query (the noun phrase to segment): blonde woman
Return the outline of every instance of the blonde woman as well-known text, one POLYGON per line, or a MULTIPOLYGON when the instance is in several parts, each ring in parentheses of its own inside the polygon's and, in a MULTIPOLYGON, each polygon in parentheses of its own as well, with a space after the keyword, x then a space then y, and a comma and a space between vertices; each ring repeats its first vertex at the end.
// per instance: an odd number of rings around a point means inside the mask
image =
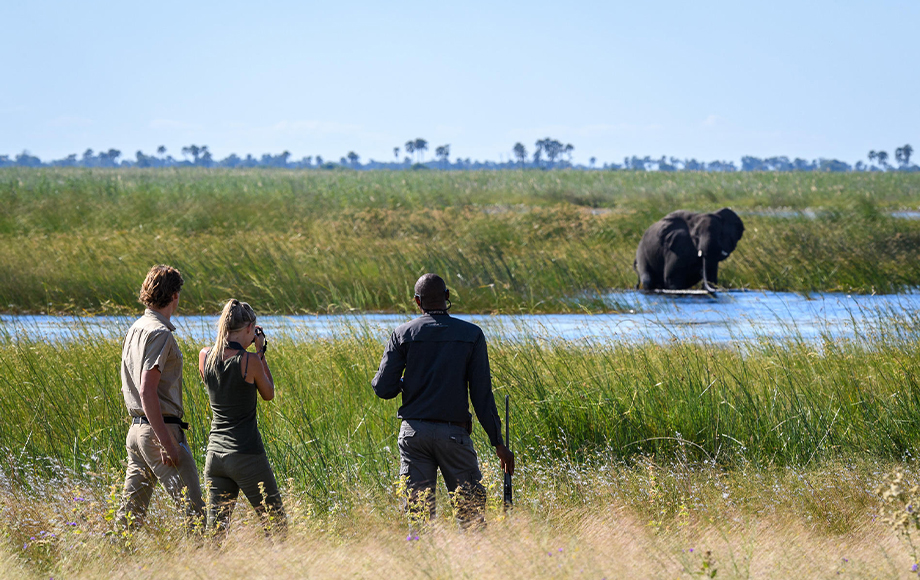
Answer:
POLYGON ((223 308, 217 327, 217 338, 213 347, 202 349, 199 355, 199 371, 208 391, 212 413, 212 420, 205 467, 205 478, 208 489, 207 525, 227 529, 234 503, 241 489, 259 515, 269 524, 283 526, 285 519, 281 498, 273 472, 267 458, 257 423, 257 394, 269 402, 274 396, 274 383, 265 355, 267 346, 262 328, 256 325, 256 315, 249 304, 232 298, 223 308), (246 350, 252 343, 256 348, 255 354, 246 350))

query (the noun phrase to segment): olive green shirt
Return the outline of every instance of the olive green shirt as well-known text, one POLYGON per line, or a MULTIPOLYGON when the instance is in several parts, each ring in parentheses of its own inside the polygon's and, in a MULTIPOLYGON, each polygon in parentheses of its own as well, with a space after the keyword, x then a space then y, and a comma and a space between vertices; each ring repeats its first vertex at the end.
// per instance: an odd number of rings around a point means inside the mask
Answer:
POLYGON ((244 380, 242 362, 245 351, 240 351, 229 359, 217 362, 214 369, 205 368, 204 381, 207 387, 212 413, 212 419, 207 450, 211 452, 224 453, 257 454, 265 453, 264 446, 257 426, 257 389, 255 385, 244 380))
POLYGON ((173 333, 175 326, 164 316, 150 309, 146 309, 144 315, 135 322, 127 332, 123 345, 121 370, 122 390, 126 406, 131 416, 144 416, 139 390, 143 372, 157 367, 162 374, 157 389, 162 415, 181 418, 183 416, 182 395, 182 354, 173 333))

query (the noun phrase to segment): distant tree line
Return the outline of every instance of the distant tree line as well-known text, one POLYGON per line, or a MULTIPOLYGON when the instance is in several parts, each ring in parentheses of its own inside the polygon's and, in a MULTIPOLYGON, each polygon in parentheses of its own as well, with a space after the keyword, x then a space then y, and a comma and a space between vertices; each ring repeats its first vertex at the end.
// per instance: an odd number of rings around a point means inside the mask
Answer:
POLYGON ((765 158, 742 156, 740 168, 732 161, 702 161, 663 156, 659 158, 635 156, 624 158, 622 163, 604 163, 598 168, 596 157, 591 157, 587 166, 574 164, 571 157, 575 146, 548 137, 535 141, 532 153, 520 142, 514 144, 507 161, 481 161, 458 157, 450 161, 450 143, 435 147, 435 159, 425 162, 425 152, 429 149, 427 140, 420 138, 407 140, 402 148, 393 147, 394 160, 385 161, 369 160, 362 164, 360 155, 351 150, 336 162, 317 155, 293 159, 290 152, 241 157, 232 153, 223 159, 215 160, 207 145, 191 145, 180 148, 181 158, 177 159, 167 153, 166 146, 160 146, 150 155, 138 150, 133 159, 123 158, 119 149, 95 152, 92 148, 85 150, 82 155, 72 154, 60 159, 45 162, 26 151, 14 156, 0 155, 0 167, 83 167, 87 168, 140 167, 146 168, 169 167, 323 169, 348 168, 358 170, 388 169, 393 170, 413 169, 417 170, 432 169, 453 170, 530 169, 548 170, 557 169, 659 171, 706 171, 710 172, 767 171, 781 172, 800 171, 846 172, 851 171, 920 171, 920 167, 911 163, 913 148, 908 144, 895 149, 894 165, 890 163, 887 151, 870 150, 867 164, 861 160, 852 165, 840 160, 820 158, 816 160, 780 156, 765 158))

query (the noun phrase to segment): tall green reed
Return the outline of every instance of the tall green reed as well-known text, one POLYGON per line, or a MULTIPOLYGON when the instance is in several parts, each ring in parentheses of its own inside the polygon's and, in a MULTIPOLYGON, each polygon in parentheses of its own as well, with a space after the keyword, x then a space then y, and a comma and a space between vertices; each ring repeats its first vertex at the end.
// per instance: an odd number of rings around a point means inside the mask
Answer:
POLYGON ((190 169, 168 170, 132 169, 121 170, 8 168, 0 170, 0 233, 47 233, 88 229, 100 231, 133 229, 141 224, 153 229, 174 228, 191 231, 248 227, 256 220, 266 229, 279 231, 346 210, 379 209, 413 210, 496 205, 504 207, 569 205, 647 213, 646 218, 676 208, 699 209, 727 204, 740 209, 777 208, 823 208, 865 214, 864 208, 915 209, 920 195, 920 179, 914 174, 886 173, 848 174, 814 173, 771 174, 767 173, 672 173, 555 171, 435 172, 351 172, 190 169))
MULTIPOLYGON (((623 306, 603 297, 612 289, 633 287, 637 279, 632 267, 637 242, 650 221, 636 213, 596 213, 570 205, 493 213, 474 208, 347 211, 300 226, 293 222, 286 231, 264 229, 255 217, 251 227, 230 231, 183 232, 174 228, 152 229, 142 224, 128 231, 77 230, 57 233, 0 235, 4 250, 0 272, 0 310, 42 312, 121 312, 135 309, 137 288, 150 264, 166 262, 181 268, 188 284, 183 289, 183 309, 194 312, 215 312, 230 294, 245 294, 270 312, 404 311, 411 303, 412 285, 419 275, 434 270, 446 278, 458 303, 468 312, 555 312, 620 310, 623 306)), ((746 216, 746 233, 734 254, 721 264, 720 283, 726 286, 802 291, 893 292, 916 286, 920 278, 920 220, 901 220, 889 217, 864 218, 831 214, 817 219, 746 216)))
MULTIPOLYGON (((920 431, 920 349, 915 336, 815 344, 795 342, 751 344, 746 351, 685 343, 631 346, 495 341, 490 348, 496 396, 510 393, 513 404, 513 444, 523 466, 546 457, 577 465, 599 456, 629 462, 648 456, 722 465, 804 465, 854 455, 892 461, 916 455, 920 431)), ((337 340, 278 340, 269 355, 278 384, 278 397, 260 408, 260 427, 280 480, 291 478, 319 502, 355 486, 385 495, 396 476, 397 401, 380 401, 369 387, 383 345, 360 332, 344 330, 337 340)), ((68 342, 50 343, 7 337, 0 344, 0 373, 10 379, 10 392, 0 400, 0 447, 11 457, 48 458, 78 471, 119 471, 124 457, 123 440, 128 427, 120 392, 118 342, 86 334, 68 342)), ((202 462, 209 424, 209 405, 194 366, 200 344, 185 343, 185 404, 193 451, 202 462)), ((475 438, 485 460, 492 457, 478 427, 475 438)))

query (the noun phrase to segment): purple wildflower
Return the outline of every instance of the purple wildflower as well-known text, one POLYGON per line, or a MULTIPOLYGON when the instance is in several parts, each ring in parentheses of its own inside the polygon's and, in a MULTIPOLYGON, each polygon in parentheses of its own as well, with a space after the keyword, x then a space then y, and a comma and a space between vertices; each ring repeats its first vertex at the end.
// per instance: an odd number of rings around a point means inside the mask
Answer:
POLYGON ((918 570, 918 564, 916 563, 912 565, 911 570, 915 572, 918 570))

